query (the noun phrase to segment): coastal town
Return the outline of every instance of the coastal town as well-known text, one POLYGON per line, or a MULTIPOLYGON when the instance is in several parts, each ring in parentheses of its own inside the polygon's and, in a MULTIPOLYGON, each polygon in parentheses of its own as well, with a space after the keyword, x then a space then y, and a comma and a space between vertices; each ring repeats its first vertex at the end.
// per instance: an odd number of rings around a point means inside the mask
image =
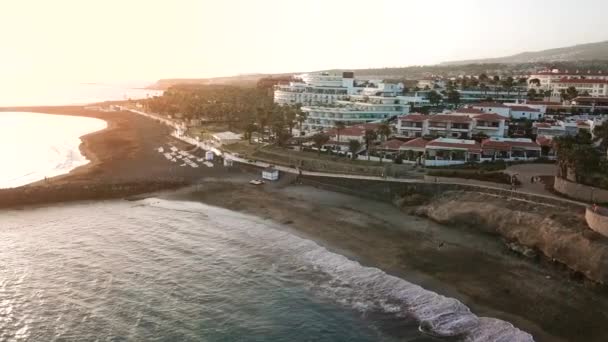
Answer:
POLYGON ((272 0, 88 1, 9 1, 1 9, 0 125, 0 342, 76 341, 291 342, 608 342, 608 37, 603 24, 608 1, 582 0, 576 2, 451 0, 429 2, 396 0, 290 1, 272 0))

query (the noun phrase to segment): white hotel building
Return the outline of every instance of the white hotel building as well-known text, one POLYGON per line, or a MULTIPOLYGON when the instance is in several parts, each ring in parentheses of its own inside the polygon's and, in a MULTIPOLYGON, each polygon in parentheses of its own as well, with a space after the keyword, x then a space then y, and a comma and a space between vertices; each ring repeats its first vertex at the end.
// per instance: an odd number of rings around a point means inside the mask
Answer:
POLYGON ((307 113, 307 119, 302 126, 305 131, 314 131, 331 129, 339 121, 348 126, 383 120, 409 113, 410 106, 405 97, 401 96, 404 88, 402 84, 392 84, 379 81, 355 81, 353 72, 345 72, 342 76, 330 75, 325 73, 300 75, 301 82, 291 82, 287 85, 276 85, 274 95, 274 102, 280 104, 303 104, 302 111, 307 113))
POLYGON ((528 80, 528 89, 534 89, 551 90, 554 96, 559 95, 560 89, 566 89, 572 85, 581 93, 588 90, 589 95, 595 97, 608 95, 608 72, 604 72, 600 71, 596 72, 575 70, 575 71, 554 69, 550 70, 544 70, 531 74, 528 80), (540 86, 529 82, 537 78, 540 82, 540 86))

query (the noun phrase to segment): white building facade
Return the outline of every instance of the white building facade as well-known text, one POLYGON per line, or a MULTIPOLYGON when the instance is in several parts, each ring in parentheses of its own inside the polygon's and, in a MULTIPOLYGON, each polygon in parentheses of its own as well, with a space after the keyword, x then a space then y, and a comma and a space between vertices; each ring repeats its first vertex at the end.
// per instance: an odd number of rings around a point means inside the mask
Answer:
POLYGON ((410 106, 406 99, 398 97, 403 94, 404 87, 401 83, 395 84, 374 80, 355 80, 353 72, 345 72, 341 75, 331 75, 327 73, 315 73, 298 75, 299 81, 291 82, 287 85, 275 85, 274 96, 275 103, 283 105, 301 104, 307 118, 303 125, 303 131, 319 131, 333 128, 338 120, 346 125, 355 125, 384 120, 397 116, 409 113, 410 106))
POLYGON ((591 72, 593 71, 550 69, 552 70, 544 70, 531 74, 528 80, 528 89, 545 90, 550 90, 553 95, 559 95, 559 89, 566 89, 571 86, 574 86, 581 93, 586 90, 589 91, 590 96, 607 96, 605 95, 601 95, 599 85, 596 87, 589 86, 594 83, 585 83, 589 81, 608 81, 608 73, 603 71, 591 72), (566 80, 586 80, 581 83, 571 83, 566 86, 569 81, 566 80), (539 85, 533 81, 537 79, 539 80, 539 85), (581 89, 577 88, 576 84, 580 85, 581 89), (597 92, 593 93, 594 88, 597 92))

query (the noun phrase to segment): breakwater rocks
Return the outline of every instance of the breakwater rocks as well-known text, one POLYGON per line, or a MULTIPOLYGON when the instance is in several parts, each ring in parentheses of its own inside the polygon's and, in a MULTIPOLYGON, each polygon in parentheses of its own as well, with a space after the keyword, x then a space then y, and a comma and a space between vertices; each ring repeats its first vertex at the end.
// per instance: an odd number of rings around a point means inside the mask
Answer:
POLYGON ((581 213, 565 210, 563 208, 513 199, 509 200, 481 193, 454 191, 444 193, 435 197, 426 204, 420 206, 415 210, 416 214, 423 216, 443 224, 468 227, 499 235, 508 241, 537 251, 553 261, 561 263, 573 271, 599 283, 608 284, 608 239, 588 228, 581 213))
POLYGON ((28 205, 34 205, 61 202, 89 200, 98 200, 119 198, 158 191, 176 189, 190 184, 182 179, 163 179, 161 180, 153 180, 131 181, 111 183, 78 183, 54 185, 32 185, 8 189, 0 189, 0 208, 7 208, 28 205))

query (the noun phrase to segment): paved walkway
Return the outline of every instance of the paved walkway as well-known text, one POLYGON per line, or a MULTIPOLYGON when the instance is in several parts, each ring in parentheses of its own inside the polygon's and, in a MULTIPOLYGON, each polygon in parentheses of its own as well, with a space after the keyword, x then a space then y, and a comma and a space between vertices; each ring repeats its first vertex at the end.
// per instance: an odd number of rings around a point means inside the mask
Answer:
MULTIPOLYGON (((512 166, 506 169, 504 173, 517 174, 523 186, 517 190, 517 192, 540 196, 550 199, 556 199, 578 205, 584 206, 587 204, 581 202, 569 200, 555 195, 545 189, 543 183, 530 183, 531 176, 540 176, 555 175, 557 167, 553 164, 531 163, 529 164, 521 164, 512 166)), ((307 171, 289 167, 274 165, 259 161, 255 161, 239 157, 226 151, 221 152, 214 148, 218 152, 222 153, 225 157, 239 163, 246 164, 262 168, 266 168, 272 165, 278 170, 284 172, 297 175, 301 173, 303 175, 340 178, 385 181, 403 183, 430 183, 421 179, 384 177, 333 173, 307 171)), ((497 190, 505 190, 502 184, 467 180, 455 178, 448 182, 443 181, 435 182, 441 184, 474 185, 483 188, 497 190)), ((154 119, 159 119, 157 116, 131 109, 123 108, 129 110, 134 113, 147 116, 154 119)), ((175 124, 169 120, 163 119, 166 124, 173 127, 175 124)), ((202 145, 202 142, 198 142, 194 145, 202 145)), ((209 146, 202 147, 209 149, 209 146)))

